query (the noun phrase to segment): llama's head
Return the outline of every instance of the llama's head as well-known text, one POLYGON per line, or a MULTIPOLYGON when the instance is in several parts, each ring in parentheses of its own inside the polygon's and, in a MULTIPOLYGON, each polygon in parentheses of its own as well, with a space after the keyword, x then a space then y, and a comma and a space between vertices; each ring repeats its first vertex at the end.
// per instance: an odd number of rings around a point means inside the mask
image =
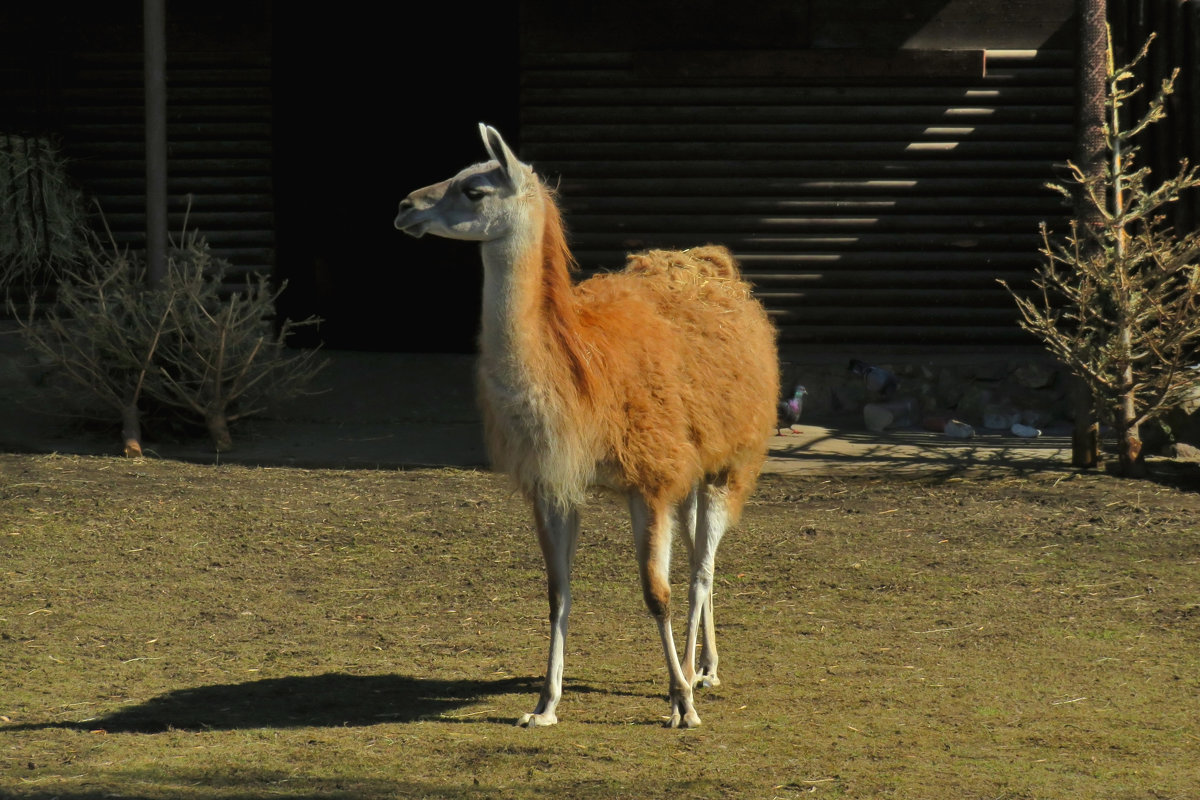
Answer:
POLYGON ((401 203, 394 224, 397 229, 417 238, 429 234, 459 240, 489 241, 503 237, 512 231, 519 215, 524 213, 527 199, 536 195, 541 185, 530 167, 518 160, 495 128, 479 123, 480 134, 492 161, 467 167, 452 178, 411 192, 401 203))

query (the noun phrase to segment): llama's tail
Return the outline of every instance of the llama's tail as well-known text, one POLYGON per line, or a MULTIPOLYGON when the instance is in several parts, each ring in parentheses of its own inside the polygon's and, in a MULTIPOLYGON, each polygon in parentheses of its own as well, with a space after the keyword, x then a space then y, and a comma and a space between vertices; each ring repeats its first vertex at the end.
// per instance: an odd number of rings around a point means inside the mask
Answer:
POLYGON ((694 278, 742 281, 740 268, 732 253, 726 247, 719 245, 706 245, 686 250, 651 250, 628 255, 626 267, 627 271, 647 275, 660 275, 668 277, 682 277, 686 274, 694 278))

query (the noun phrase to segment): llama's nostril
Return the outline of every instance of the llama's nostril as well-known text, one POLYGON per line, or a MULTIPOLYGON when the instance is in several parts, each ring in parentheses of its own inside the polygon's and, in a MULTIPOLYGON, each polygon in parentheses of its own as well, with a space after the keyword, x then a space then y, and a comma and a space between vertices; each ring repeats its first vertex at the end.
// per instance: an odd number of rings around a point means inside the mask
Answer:
POLYGON ((403 212, 404 211, 411 210, 414 206, 413 202, 410 198, 406 198, 400 202, 399 206, 399 210, 403 212))

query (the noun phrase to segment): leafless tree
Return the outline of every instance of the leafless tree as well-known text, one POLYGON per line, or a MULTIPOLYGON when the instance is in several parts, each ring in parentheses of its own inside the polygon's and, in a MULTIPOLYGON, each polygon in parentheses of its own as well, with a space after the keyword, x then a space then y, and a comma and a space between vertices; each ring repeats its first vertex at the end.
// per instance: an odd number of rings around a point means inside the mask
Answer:
POLYGON ((1081 198, 1087 209, 1072 221, 1069 234, 1057 239, 1043 226, 1043 261, 1034 284, 1038 291, 1031 297, 1012 292, 1020 311, 1022 327, 1039 337, 1047 348, 1089 387, 1099 415, 1117 428, 1120 473, 1134 476, 1144 471, 1140 426, 1182 404, 1200 384, 1196 350, 1200 341, 1200 231, 1176 232, 1167 223, 1165 209, 1187 190, 1200 185, 1200 169, 1182 162, 1178 174, 1151 185, 1149 167, 1136 167, 1134 137, 1165 116, 1165 98, 1173 91, 1175 75, 1163 81, 1142 118, 1123 126, 1120 112, 1143 87, 1130 84, 1135 66, 1146 57, 1153 35, 1134 60, 1124 67, 1114 67, 1110 45, 1106 83, 1108 119, 1104 129, 1107 158, 1104 169, 1089 171, 1071 162, 1071 182, 1051 187, 1070 198, 1081 198))

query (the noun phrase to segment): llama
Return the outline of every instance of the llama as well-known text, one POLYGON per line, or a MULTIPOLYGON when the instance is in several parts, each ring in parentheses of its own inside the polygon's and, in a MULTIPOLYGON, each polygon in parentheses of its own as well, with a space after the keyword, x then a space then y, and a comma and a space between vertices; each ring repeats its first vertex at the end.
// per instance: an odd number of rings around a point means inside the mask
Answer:
POLYGON ((628 498, 643 597, 657 625, 669 674, 670 728, 699 726, 692 688, 719 685, 711 596, 715 553, 726 527, 735 523, 758 477, 775 424, 780 380, 774 328, 727 248, 711 245, 683 251, 654 250, 629 256, 625 269, 574 283, 569 272, 574 266, 554 193, 516 156, 495 129, 480 123, 480 132, 491 161, 468 167, 448 180, 414 191, 401 202, 394 227, 416 238, 427 234, 482 243, 483 296, 477 381, 487 447, 495 466, 508 473, 530 502, 547 572, 551 637, 544 684, 535 710, 520 717, 519 726, 555 725, 561 696, 565 646, 571 602, 570 573, 580 525, 579 509, 590 486, 614 489, 628 498), (669 568, 674 530, 679 529, 690 556, 689 610, 682 664, 671 630, 669 568), (702 631, 698 669, 696 649, 702 631))

